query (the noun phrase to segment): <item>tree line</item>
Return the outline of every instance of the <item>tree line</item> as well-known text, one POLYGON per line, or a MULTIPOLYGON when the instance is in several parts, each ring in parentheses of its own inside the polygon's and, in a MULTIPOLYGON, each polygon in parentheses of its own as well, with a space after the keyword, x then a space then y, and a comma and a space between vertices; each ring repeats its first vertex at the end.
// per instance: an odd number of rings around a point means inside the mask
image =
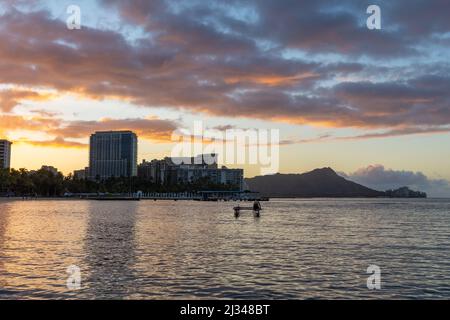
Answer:
POLYGON ((65 176, 60 172, 55 172, 42 168, 42 169, 30 171, 25 169, 0 169, 0 196, 16 196, 21 197, 25 196, 46 197, 59 197, 69 193, 112 193, 121 194, 134 193, 138 191, 146 192, 193 192, 203 190, 238 190, 237 186, 212 183, 206 178, 187 184, 164 184, 154 183, 145 179, 137 177, 115 177, 104 180, 98 180, 94 181, 86 179, 77 179, 71 174, 65 176))

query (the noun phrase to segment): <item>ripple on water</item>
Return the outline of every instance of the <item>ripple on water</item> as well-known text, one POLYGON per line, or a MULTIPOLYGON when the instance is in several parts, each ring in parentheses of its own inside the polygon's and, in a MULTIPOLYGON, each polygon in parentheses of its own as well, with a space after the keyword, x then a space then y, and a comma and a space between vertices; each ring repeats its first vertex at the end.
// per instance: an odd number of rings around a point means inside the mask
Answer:
POLYGON ((450 200, 343 199, 299 200, 286 199, 264 203, 265 211, 259 220, 248 214, 235 219, 232 211, 233 203, 221 203, 145 201, 135 202, 43 201, 0 201, 0 298, 87 299, 207 299, 300 299, 351 298, 364 299, 399 298, 450 299, 450 200), (371 263, 381 267, 382 287, 380 291, 368 291, 366 269, 371 263), (81 290, 68 291, 66 268, 71 265, 79 266, 81 273, 81 290))

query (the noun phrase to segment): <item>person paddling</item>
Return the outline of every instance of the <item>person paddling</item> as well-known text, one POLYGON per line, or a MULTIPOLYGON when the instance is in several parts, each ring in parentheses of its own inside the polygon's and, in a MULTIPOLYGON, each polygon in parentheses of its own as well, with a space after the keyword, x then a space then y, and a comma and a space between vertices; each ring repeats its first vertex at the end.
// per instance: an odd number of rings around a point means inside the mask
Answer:
POLYGON ((253 205, 253 209, 254 211, 258 211, 261 210, 261 206, 258 200, 255 200, 253 205))

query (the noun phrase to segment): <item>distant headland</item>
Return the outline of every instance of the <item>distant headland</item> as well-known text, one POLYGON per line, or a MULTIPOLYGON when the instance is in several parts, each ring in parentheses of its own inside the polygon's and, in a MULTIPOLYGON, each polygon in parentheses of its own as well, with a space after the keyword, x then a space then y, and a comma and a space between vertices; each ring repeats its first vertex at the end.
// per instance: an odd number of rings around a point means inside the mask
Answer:
POLYGON ((256 192, 260 192, 262 196, 280 198, 302 198, 325 197, 372 197, 413 198, 426 198, 427 194, 423 192, 410 190, 407 186, 396 190, 378 191, 348 180, 343 177, 338 175, 334 170, 328 167, 314 170, 303 174, 278 174, 254 177, 245 179, 245 182, 249 189, 256 192))

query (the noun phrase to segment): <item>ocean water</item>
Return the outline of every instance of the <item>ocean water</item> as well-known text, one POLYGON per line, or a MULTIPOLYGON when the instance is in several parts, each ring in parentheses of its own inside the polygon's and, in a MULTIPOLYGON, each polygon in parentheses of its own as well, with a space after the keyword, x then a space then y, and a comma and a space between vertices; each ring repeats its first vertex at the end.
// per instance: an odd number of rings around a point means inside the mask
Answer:
POLYGON ((310 199, 306 200, 273 200, 263 204, 261 218, 254 218, 251 212, 245 212, 236 220, 233 214, 233 202, 156 201, 124 202, 68 201, 14 201, 0 200, 0 299, 228 299, 450 299, 450 200, 422 199, 310 199), (381 289, 373 290, 367 289, 368 265, 377 265, 381 271, 381 289), (78 275, 66 273, 71 264, 79 268, 79 287, 67 286, 67 278, 78 275))

